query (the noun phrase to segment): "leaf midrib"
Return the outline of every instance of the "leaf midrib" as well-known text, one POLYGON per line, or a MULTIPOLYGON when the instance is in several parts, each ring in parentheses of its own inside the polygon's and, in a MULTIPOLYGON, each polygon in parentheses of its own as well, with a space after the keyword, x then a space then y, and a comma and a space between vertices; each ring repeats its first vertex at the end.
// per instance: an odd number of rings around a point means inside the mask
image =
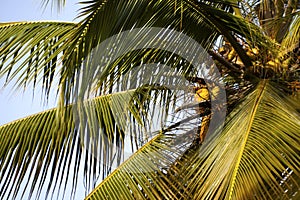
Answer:
POLYGON ((241 146, 241 150, 238 157, 231 180, 231 182, 229 186, 229 195, 228 199, 232 200, 231 199, 233 198, 233 193, 237 175, 242 157, 244 152, 247 141, 251 130, 254 119, 261 101, 263 96, 264 90, 266 86, 267 82, 267 80, 262 80, 259 84, 258 88, 259 88, 255 103, 254 104, 251 114, 251 116, 247 129, 244 139, 241 146))

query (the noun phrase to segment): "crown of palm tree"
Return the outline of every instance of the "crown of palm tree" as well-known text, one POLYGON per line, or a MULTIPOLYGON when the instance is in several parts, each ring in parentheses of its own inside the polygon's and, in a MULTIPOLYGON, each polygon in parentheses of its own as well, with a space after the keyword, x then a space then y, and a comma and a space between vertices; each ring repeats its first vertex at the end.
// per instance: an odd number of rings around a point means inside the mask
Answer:
MULTIPOLYGON (((76 197, 77 181, 83 179, 88 199, 253 199, 298 198, 300 181, 300 109, 298 93, 299 87, 299 29, 300 25, 299 2, 292 0, 273 1, 269 0, 260 1, 216 0, 211 1, 175 0, 118 0, 81 0, 82 8, 78 16, 83 19, 79 23, 63 22, 28 22, 0 23, 0 78, 6 78, 6 85, 13 80, 17 86, 26 88, 32 83, 35 89, 42 87, 46 98, 53 89, 58 95, 58 107, 0 126, 0 199, 22 198, 25 194, 30 198, 39 198, 43 191, 48 198, 58 195, 76 197), (84 74, 90 69, 87 61, 97 58, 92 52, 99 45, 108 38, 125 31, 145 27, 158 27, 171 29, 182 32, 201 44, 214 60, 226 85, 228 115, 224 127, 214 125, 214 133, 208 135, 199 142, 199 129, 204 130, 213 114, 211 105, 218 88, 208 91, 210 97, 194 105, 177 105, 182 100, 181 96, 171 90, 172 86, 178 90, 175 79, 168 88, 154 81, 143 85, 141 76, 132 72, 135 67, 151 63, 162 63, 168 65, 192 84, 203 80, 197 77, 198 68, 179 55, 159 49, 139 49, 129 52, 104 66, 100 75, 92 71, 94 79, 88 79, 86 88, 94 90, 94 97, 84 101, 76 96, 84 74), (121 164, 123 154, 126 145, 137 151, 131 157, 121 164), (163 122, 173 120, 152 133, 151 125, 159 119, 163 122), (174 120, 183 112, 194 113, 179 121, 174 120), (112 172, 113 162, 120 166, 112 172), (53 84, 57 78, 59 85, 53 84)), ((51 2, 59 8, 65 4, 65 0, 56 0, 51 2)), ((123 43, 116 40, 111 46, 117 50, 123 43)), ((203 85, 212 87, 212 83, 204 81, 203 85)), ((51 1, 44 0, 45 6, 51 1)), ((156 74, 154 70, 146 73, 156 74)))

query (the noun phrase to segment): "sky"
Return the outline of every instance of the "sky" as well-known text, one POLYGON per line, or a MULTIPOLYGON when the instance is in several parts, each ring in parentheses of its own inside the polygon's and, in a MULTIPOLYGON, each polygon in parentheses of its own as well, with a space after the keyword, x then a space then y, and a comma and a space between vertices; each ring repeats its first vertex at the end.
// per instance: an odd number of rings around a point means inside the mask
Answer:
MULTIPOLYGON (((30 21, 44 20, 75 21, 77 11, 81 6, 77 4, 78 0, 66 0, 66 6, 58 13, 54 6, 51 10, 51 0, 49 5, 46 8, 41 5, 42 0, 12 0, 8 1, 2 1, 0 8, 0 22, 30 21)), ((47 106, 41 102, 41 95, 39 90, 35 91, 34 97, 31 89, 25 93, 21 90, 13 90, 11 84, 7 87, 3 88, 4 78, 0 78, 0 125, 2 125, 26 116, 36 113, 55 106, 55 99, 52 95, 47 106)))

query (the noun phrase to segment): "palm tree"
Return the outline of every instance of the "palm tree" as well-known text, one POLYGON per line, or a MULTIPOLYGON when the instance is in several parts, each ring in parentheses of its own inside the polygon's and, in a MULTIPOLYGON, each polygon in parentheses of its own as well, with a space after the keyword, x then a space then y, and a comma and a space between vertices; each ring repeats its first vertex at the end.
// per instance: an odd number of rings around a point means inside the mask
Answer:
MULTIPOLYGON (((77 181, 83 179, 88 199, 276 199, 299 198, 300 168, 300 107, 297 92, 299 88, 299 29, 300 25, 299 2, 292 0, 273 1, 269 0, 255 1, 215 0, 211 1, 169 0, 152 1, 148 0, 90 0, 83 1, 80 15, 82 21, 78 23, 62 22, 21 22, 0 24, 0 77, 6 77, 6 83, 14 80, 19 87, 27 88, 31 83, 35 89, 42 86, 46 98, 52 90, 57 91, 58 103, 57 108, 39 113, 7 124, 0 127, 0 199, 28 197, 39 198, 42 193, 51 198, 68 193, 72 197, 76 196, 77 181), (128 44, 118 38, 122 33, 136 28, 140 31, 131 41, 134 47, 144 38, 148 39, 149 27, 158 27, 183 33, 193 39, 185 43, 179 43, 181 49, 188 48, 196 41, 211 55, 222 76, 227 94, 227 114, 224 127, 219 123, 213 123, 213 118, 224 105, 214 101, 221 93, 222 85, 216 84, 216 80, 197 77, 199 68, 186 58, 173 52, 153 48, 133 49, 99 66, 95 59, 106 59, 97 54, 96 47, 104 43, 110 47, 105 49, 113 55, 128 44), (194 104, 183 104, 182 88, 178 87, 178 78, 164 74, 169 71, 159 72, 159 78, 145 83, 140 73, 156 75, 155 69, 147 70, 143 64, 163 63, 193 85, 199 82, 198 88, 211 94, 197 103, 197 114, 194 104), (124 149, 129 144, 135 152, 132 156, 121 164, 124 149), (154 120, 169 121, 157 131, 152 132, 151 124, 154 120), (211 132, 205 133, 207 123, 204 119, 210 121, 211 132), (86 100, 86 90, 94 95, 86 100), (191 113, 181 118, 176 118, 183 112, 191 113), (116 35, 115 39, 105 43, 106 39, 116 35), (120 165, 112 172, 112 163, 120 165), (133 71, 140 65, 142 71, 133 71), (197 119, 202 117, 202 125, 197 119)), ((155 43, 162 36, 158 34, 148 41, 155 43)), ((59 7, 66 1, 56 0, 59 7)), ((178 42, 172 34, 171 41, 178 42)))

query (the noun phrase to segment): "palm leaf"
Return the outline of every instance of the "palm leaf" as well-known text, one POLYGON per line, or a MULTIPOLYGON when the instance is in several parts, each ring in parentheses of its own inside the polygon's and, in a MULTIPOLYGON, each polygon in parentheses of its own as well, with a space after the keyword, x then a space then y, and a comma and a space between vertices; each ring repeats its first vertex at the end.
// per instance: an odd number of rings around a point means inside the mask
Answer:
POLYGON ((52 83, 61 63, 60 56, 65 48, 64 46, 70 34, 76 25, 75 23, 63 22, 46 22, 26 22, 6 23, 0 24, 0 77, 6 76, 6 81, 7 83, 14 79, 16 80, 16 84, 25 87, 28 82, 35 83, 41 78, 43 79, 42 85, 47 93, 48 93, 52 83))
MULTIPOLYGON (((81 18, 83 16, 87 17, 81 22, 81 25, 77 31, 73 33, 72 43, 66 52, 64 58, 65 63, 68 69, 66 73, 71 81, 74 77, 75 72, 80 69, 81 60, 88 57, 92 49, 108 38, 123 31, 129 30, 134 27, 138 28, 143 27, 155 26, 164 27, 168 26, 175 27, 179 25, 180 21, 180 15, 174 15, 174 1, 127 1, 123 0, 121 1, 91 1, 87 3, 86 7, 82 8, 81 18), (147 13, 143 11, 147 9, 147 13), (114 27, 110 25, 114 23, 114 27)), ((197 34, 200 39, 201 36, 201 41, 207 41, 207 38, 214 34, 210 30, 209 26, 205 26, 205 31, 201 31, 202 35, 197 34)), ((201 30, 201 25, 199 27, 199 19, 195 20, 187 20, 196 32, 196 30, 201 30)), ((142 58, 141 54, 147 54, 147 52, 142 53, 140 52, 136 52, 131 55, 131 59, 137 57, 142 58)), ((120 63, 116 62, 109 68, 114 68, 120 63)), ((120 73, 124 73, 125 69, 121 68, 120 73)), ((120 44, 114 44, 118 46, 120 44)))
MULTIPOLYGON (((181 6, 175 1, 129 1, 123 0, 121 1, 97 1, 81 2, 86 6, 81 9, 80 17, 85 17, 80 26, 73 34, 71 39, 71 43, 68 49, 65 53, 64 60, 66 67, 65 74, 67 78, 65 85, 77 78, 74 77, 81 68, 82 60, 87 59, 93 59, 90 55, 91 51, 105 40, 110 37, 119 33, 133 28, 150 27, 167 27, 173 29, 182 31, 186 33, 206 48, 211 47, 218 35, 218 30, 213 26, 205 22, 203 15, 197 15, 194 8, 188 5, 190 1, 182 1, 181 6)), ((148 51, 138 51, 131 54, 128 60, 144 60, 143 55, 148 55, 148 51)), ((217 1, 212 6, 228 8, 231 5, 229 1, 217 1)), ((125 61, 121 58, 107 66, 112 71, 120 65, 120 61, 125 61)), ((106 75, 102 75, 104 81, 117 79, 118 77, 112 77, 110 72, 106 75)), ((128 69, 128 63, 126 63, 127 68, 119 66, 118 73, 123 74, 128 69)), ((111 44, 118 46, 123 44, 111 44)), ((65 88, 71 91, 73 88, 65 88)), ((202 4, 208 3, 206 2, 199 2, 202 4)))
MULTIPOLYGON (((184 6, 177 7, 175 1, 122 1, 95 1, 81 2, 86 6, 82 8, 81 16, 86 17, 80 24, 59 22, 31 22, 3 24, 0 27, 1 32, 0 76, 7 76, 7 82, 15 80, 19 86, 25 86, 33 82, 34 88, 37 81, 42 80, 42 86, 48 95, 55 75, 60 82, 60 92, 66 96, 59 101, 66 103, 72 102, 70 94, 75 85, 73 80, 78 80, 78 75, 77 71, 81 65, 83 60, 87 59, 92 49, 111 36, 133 27, 154 26, 164 27, 171 26, 172 28, 179 29, 182 22, 182 17, 186 18, 187 27, 193 27, 192 30, 185 29, 190 33, 194 33, 193 36, 202 44, 206 46, 211 45, 216 38, 217 32, 210 25, 204 24, 201 16, 199 17, 189 14, 189 8, 184 6), (148 13, 143 11, 148 9, 148 13)), ((144 53, 138 52, 130 56, 133 58, 141 57, 144 53)), ((110 81, 115 78, 107 73, 106 78, 110 81)), ((121 73, 127 70, 123 68, 119 68, 121 73)), ((117 61, 114 66, 119 64, 117 61)))
POLYGON ((297 12, 290 26, 289 31, 285 36, 281 44, 282 44, 282 50, 291 50, 288 48, 295 48, 295 46, 299 46, 299 42, 300 28, 300 12, 297 12))
MULTIPOLYGON (((170 150, 171 142, 165 143, 165 139, 170 139, 171 135, 163 134, 154 139, 137 152, 106 179, 89 195, 86 199, 118 199, 122 198, 135 199, 171 199, 203 199, 246 199, 250 198, 269 199, 280 196, 283 198, 294 195, 299 189, 299 164, 300 159, 299 152, 300 148, 299 143, 300 118, 299 113, 295 111, 294 105, 298 103, 281 94, 272 84, 262 81, 256 89, 246 97, 230 116, 224 129, 221 134, 210 138, 201 146, 191 148, 188 152, 170 150), (167 163, 166 166, 160 163, 167 163)), ((181 135, 176 135, 171 141, 181 135)), ((182 148, 182 150, 190 148, 182 148)))
POLYGON ((46 111, 18 120, 0 127, 0 175, 1 179, 0 198, 22 198, 26 192, 29 198, 34 193, 38 198, 42 191, 45 192, 46 196, 50 193, 59 195, 62 189, 63 196, 67 187, 71 188, 71 195, 75 194, 78 177, 79 169, 84 169, 84 177, 86 184, 86 190, 89 191, 91 187, 95 187, 95 182, 99 179, 96 177, 105 177, 110 171, 112 163, 120 163, 122 154, 124 150, 124 143, 125 137, 131 137, 133 146, 136 139, 141 139, 145 140, 151 136, 145 134, 145 124, 148 119, 145 115, 141 116, 140 109, 138 105, 145 106, 152 96, 158 96, 158 94, 151 95, 152 91, 160 91, 163 93, 164 89, 147 86, 138 90, 132 90, 124 92, 115 93, 111 95, 100 96, 84 103, 83 107, 78 104, 66 106, 64 114, 65 119, 61 120, 59 111, 56 109, 46 111), (77 107, 82 109, 78 114, 77 107), (81 119, 79 115, 86 115, 81 119), (97 121, 96 125, 90 123, 97 121), (91 163, 86 166, 87 162, 91 163))
MULTIPOLYGON (((236 4, 236 1, 212 1, 214 2, 200 1, 196 2, 187 0, 181 1, 180 5, 177 1, 129 1, 123 0, 118 2, 112 1, 97 1, 81 2, 86 6, 82 8, 80 17, 85 17, 76 31, 74 31, 70 40, 70 46, 66 51, 64 57, 66 84, 66 94, 73 90, 72 83, 78 73, 82 67, 82 60, 87 59, 96 59, 89 54, 107 38, 133 28, 150 27, 166 27, 184 32, 201 44, 205 48, 210 48, 214 43, 219 35, 223 35, 229 39, 246 65, 251 66, 252 64, 242 47, 231 33, 232 32, 246 38, 252 46, 258 45, 269 49, 272 44, 267 36, 266 37, 258 27, 239 17, 234 16, 230 13, 230 8, 236 4), (142 11, 147 10, 147 12, 142 11)), ((144 55, 149 54, 149 51, 136 51, 126 56, 126 63, 123 58, 113 61, 107 67, 111 70, 106 70, 106 74, 102 74, 103 80, 99 85, 106 85, 117 80, 120 76, 112 76, 112 72, 116 72, 120 75, 126 73, 131 63, 134 66, 139 65, 140 59, 147 63, 144 55), (134 64, 134 60, 139 61, 134 64)), ((120 43, 110 44, 118 46, 124 45, 120 43)), ((154 57, 164 57, 158 54, 154 57)))
MULTIPOLYGON (((74 85, 74 80, 76 80, 83 60, 88 58, 91 51, 104 40, 122 31, 137 27, 151 26, 168 27, 183 31, 200 43, 205 48, 210 48, 220 33, 226 36, 237 50, 244 62, 250 64, 249 59, 236 40, 228 33, 232 31, 245 37, 257 44, 265 44, 266 38, 262 36, 261 32, 252 25, 249 27, 246 20, 243 20, 229 13, 230 7, 235 5, 236 1, 218 1, 212 2, 200 1, 196 3, 188 0, 182 1, 180 5, 175 1, 123 1, 95 1, 81 2, 86 6, 82 8, 80 17, 86 17, 79 25, 71 24, 65 29, 56 29, 54 25, 33 23, 19 24, 19 26, 8 25, 4 25, 2 29, 2 35, 5 35, 1 42, 3 50, 1 56, 2 62, 0 66, 7 64, 1 71, 0 75, 6 75, 10 81, 14 78, 20 81, 19 85, 25 85, 30 81, 36 82, 38 77, 43 79, 43 85, 48 94, 53 79, 53 75, 57 64, 63 63, 59 77, 62 86, 61 91, 66 97, 60 101, 72 102, 70 95, 74 85), (56 61, 59 59, 58 55, 62 56, 63 61, 56 61), (27 37, 14 37, 23 34, 27 37), (13 68, 17 63, 18 67, 13 68), (21 57, 26 59, 21 61, 21 57)), ((137 52, 130 57, 140 57, 148 52, 137 52)), ((107 80, 111 81, 117 78, 107 74, 107 80)), ((119 70, 121 74, 126 71, 122 66, 119 70)), ((117 66, 120 62, 116 62, 112 65, 117 66)), ((62 27, 67 25, 57 23, 62 27)), ((269 42, 265 46, 270 46, 269 42)))
POLYGON ((299 152, 300 148, 299 143, 300 117, 294 106, 299 102, 293 101, 274 87, 272 83, 267 83, 262 80, 257 89, 250 93, 234 111, 229 118, 226 126, 221 134, 207 143, 196 153, 192 155, 190 164, 182 169, 182 175, 185 179, 189 193, 194 194, 194 198, 239 199, 272 199, 276 197, 285 198, 291 197, 299 188, 299 163, 300 159, 299 152), (283 175, 292 172, 292 175, 283 175))
MULTIPOLYGON (((74 24, 70 29, 59 29, 55 31, 51 29, 38 29, 32 24, 28 23, 23 30, 13 33, 19 35, 27 33, 26 30, 31 32, 24 37, 14 39, 12 44, 5 44, 6 46, 1 57, 3 63, 7 63, 5 68, 2 69, 1 75, 7 75, 10 81, 14 78, 20 81, 19 85, 25 85, 30 81, 36 82, 37 77, 42 78, 46 92, 49 93, 49 91, 58 60, 60 54, 63 60, 58 62, 63 64, 60 69, 61 73, 58 77, 60 81, 61 87, 60 91, 65 97, 59 100, 64 103, 73 102, 70 95, 74 90, 74 80, 78 80, 78 76, 83 60, 88 59, 94 59, 89 57, 92 50, 103 41, 111 36, 134 27, 147 27, 151 26, 168 27, 183 31, 200 43, 205 48, 211 47, 219 34, 225 34, 235 46, 242 58, 250 65, 249 59, 241 47, 229 32, 233 31, 246 36, 248 34, 249 41, 255 41, 258 43, 266 39, 259 36, 260 31, 251 31, 246 24, 246 22, 238 18, 235 20, 229 20, 234 15, 227 13, 231 6, 237 3, 234 1, 218 1, 212 2, 200 1, 196 3, 187 0, 178 5, 176 1, 127 1, 95 1, 81 2, 86 6, 82 8, 80 17, 86 17, 83 21, 77 25, 74 24), (18 62, 21 58, 28 55, 28 59, 18 62), (18 45, 24 45, 22 49, 14 48, 18 45), (244 29, 238 32, 240 26, 244 29), (222 18, 215 17, 222 14, 222 18), (253 37, 258 34, 257 40, 253 37), (13 68, 17 63, 18 67, 13 68), (50 38, 54 37, 53 42, 50 38)), ((110 72, 102 75, 105 82, 114 82, 120 76, 112 76, 111 72, 117 69, 118 73, 122 74, 126 72, 127 68, 121 67, 117 67, 123 59, 119 59, 108 67, 113 69, 110 72)), ((141 60, 139 59, 149 52, 139 52, 131 53, 130 59, 141 60)), ((14 37, 9 30, 3 29, 3 35, 14 37)), ((6 43, 9 38, 4 37, 6 43)), ((13 30, 14 26, 8 26, 13 30)))
MULTIPOLYGON (((123 163, 111 174, 103 181, 93 191, 86 199, 168 199, 191 198, 191 194, 184 194, 185 186, 178 180, 183 178, 178 173, 178 169, 173 168, 171 173, 167 170, 190 148, 197 132, 198 123, 191 123, 194 119, 199 117, 198 115, 195 116, 191 116, 175 124, 170 126, 170 128, 163 130, 155 137, 136 152, 127 160, 123 163)), ((206 115, 204 113, 200 116, 206 115)))
MULTIPOLYGON (((228 197, 252 194, 270 196, 283 193, 280 188, 276 190, 277 179, 288 166, 298 176, 299 144, 299 117, 291 106, 291 102, 268 84, 249 95, 228 124, 223 133, 199 150, 199 155, 191 156, 191 165, 188 169, 181 163, 182 168, 173 170, 177 173, 164 174, 164 168, 173 169, 176 158, 181 157, 185 151, 178 151, 178 143, 175 147, 170 144, 178 140, 178 136, 171 134, 161 134, 139 151, 97 188, 88 198, 115 196, 111 198, 189 198, 200 195, 211 197, 228 197), (258 162, 263 164, 256 169, 247 152, 257 150, 258 162), (274 121, 268 118, 270 113, 263 109, 273 107, 275 117, 274 121), (245 127, 245 133, 233 138, 230 133, 240 133, 238 128, 245 127), (205 183, 215 183, 216 177, 221 181, 215 186, 206 186, 205 183), (248 172, 249 180, 239 173, 241 169, 248 172), (263 120, 268 122, 268 130, 261 126, 263 120), (281 145, 276 152, 271 151, 276 143, 281 145), (265 134, 274 136, 271 141, 266 141, 265 134), (287 118, 292 119, 285 124, 276 125, 287 118), (264 189, 254 188, 254 180, 258 180, 257 184, 264 189), (228 167, 222 168, 225 159, 229 160, 228 167), (240 188, 242 180, 246 182, 248 187, 240 188), (266 157, 259 157, 260 152, 267 152, 266 157), (256 140, 262 141, 265 145, 260 147, 256 140), (227 144, 238 144, 232 146, 240 149, 229 148, 227 144), (140 166, 132 173, 135 163, 140 166), (258 145, 263 151, 255 149, 254 145, 258 145), (119 195, 112 192, 118 190, 122 191, 119 195), (216 163, 212 159, 217 159, 221 161, 216 163), (151 162, 160 158, 155 164, 151 162), (288 144, 295 144, 290 148, 288 144), (257 176, 261 179, 252 179, 257 176)), ((176 1, 100 1, 92 0, 86 2, 81 14, 85 18, 80 24, 48 23, 2 24, 0 28, 0 61, 0 76, 6 75, 8 81, 15 79, 19 80, 19 85, 26 85, 30 81, 36 82, 39 78, 43 78, 43 85, 48 93, 57 67, 62 71, 59 76, 62 96, 60 100, 65 104, 71 101, 71 94, 76 91, 76 85, 84 68, 83 60, 92 58, 90 54, 95 47, 111 36, 134 27, 147 27, 151 26, 168 27, 187 33, 206 48, 210 48, 220 33, 226 36, 237 50, 244 62, 249 64, 241 46, 237 43, 231 31, 260 45, 270 48, 269 41, 258 28, 242 19, 229 14, 231 5, 236 1, 196 1, 182 0, 180 4, 176 1), (60 55, 62 65, 58 67, 60 55)), ((69 176, 70 163, 75 162, 75 171, 70 184, 75 188, 79 166, 83 163, 93 163, 89 166, 85 165, 85 180, 90 187, 94 187, 95 174, 103 173, 96 161, 103 158, 107 164, 114 159, 109 147, 102 146, 103 152, 94 157, 98 136, 99 124, 104 128, 105 137, 117 143, 122 150, 126 117, 116 120, 113 112, 122 108, 130 96, 122 95, 109 95, 110 100, 101 96, 97 104, 91 103, 89 109, 96 112, 88 113, 83 106, 74 117, 72 106, 49 111, 0 127, 0 135, 4 140, 0 147, 0 177, 3 182, 0 192, 0 197, 15 197, 30 187, 30 195, 35 191, 40 194, 46 180, 45 171, 50 170, 50 179, 55 181, 48 183, 47 194, 64 184, 64 191, 67 183, 63 183, 63 172, 67 171, 67 180, 69 176), (85 141, 87 156, 82 149, 82 140, 84 132, 93 139, 85 141), (25 189, 20 189, 27 173, 34 174, 32 181, 25 181, 25 189), (97 119, 99 123, 89 120, 89 117, 97 119), (81 121, 86 117, 88 121, 81 121)), ((142 50, 129 53, 106 66, 106 70, 97 84, 101 94, 111 93, 120 81, 120 77, 128 72, 132 63, 134 67, 154 50, 142 50)), ((159 61, 172 56, 155 51, 146 61, 159 61)), ((140 104, 130 112, 134 118, 142 121, 138 108, 142 108, 143 114, 149 111, 140 104)), ((119 86, 128 89, 134 82, 128 82, 119 86)), ((189 65, 184 65, 180 70, 192 72, 189 65)), ((188 149, 189 144, 183 141, 183 148, 188 149)), ((160 103, 164 103, 163 97, 160 103)))

